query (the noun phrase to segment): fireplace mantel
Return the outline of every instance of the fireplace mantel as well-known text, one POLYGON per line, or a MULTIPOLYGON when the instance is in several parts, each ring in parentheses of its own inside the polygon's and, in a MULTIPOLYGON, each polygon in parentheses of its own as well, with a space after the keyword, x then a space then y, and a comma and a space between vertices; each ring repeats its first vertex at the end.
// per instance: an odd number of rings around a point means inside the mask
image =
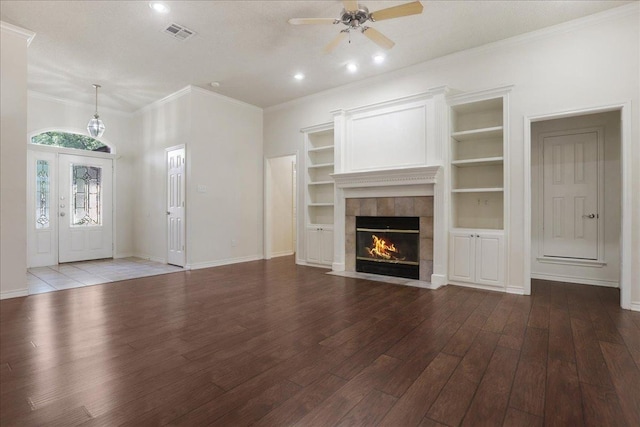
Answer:
POLYGON ((331 175, 335 182, 337 188, 381 187, 390 186, 398 186, 436 184, 438 180, 441 167, 440 165, 382 170, 352 172, 346 173, 336 173, 331 175))

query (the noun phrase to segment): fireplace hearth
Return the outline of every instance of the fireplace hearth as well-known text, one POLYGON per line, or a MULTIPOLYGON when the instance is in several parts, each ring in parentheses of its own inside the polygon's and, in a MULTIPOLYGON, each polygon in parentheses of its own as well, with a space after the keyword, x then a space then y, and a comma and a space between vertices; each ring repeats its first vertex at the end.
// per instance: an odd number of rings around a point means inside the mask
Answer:
POLYGON ((414 279, 419 279, 420 271, 420 217, 414 217, 356 216, 356 225, 356 271, 361 272, 414 279))

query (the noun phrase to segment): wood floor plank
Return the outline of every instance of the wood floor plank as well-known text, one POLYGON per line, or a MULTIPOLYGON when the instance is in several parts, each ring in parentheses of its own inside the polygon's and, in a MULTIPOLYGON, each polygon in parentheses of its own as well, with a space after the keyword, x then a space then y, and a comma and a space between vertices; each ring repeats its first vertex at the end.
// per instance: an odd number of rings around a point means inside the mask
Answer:
POLYGON ((600 346, 614 385, 623 413, 628 424, 637 426, 640 425, 640 371, 627 350, 625 346, 604 341, 600 341, 600 346))
POLYGON ((367 395, 340 420, 336 427, 346 427, 373 426, 377 425, 397 400, 395 397, 388 395, 377 390, 373 390, 367 395))
POLYGON ((479 386, 462 423, 463 426, 493 425, 501 425, 505 417, 508 402, 518 357, 518 352, 514 350, 498 346, 495 350, 479 386))
POLYGON ((515 376, 511 395, 509 405, 511 407, 540 417, 544 416, 545 402, 545 390, 547 374, 546 369, 548 358, 548 338, 549 334, 547 330, 532 328, 527 328, 522 350, 515 376))
POLYGON ((544 413, 545 425, 563 426, 570 425, 584 425, 583 406, 576 365, 573 363, 555 359, 549 359, 547 370, 547 376, 545 396, 545 409, 544 413))
POLYGON ((585 425, 589 426, 598 427, 602 426, 621 427, 630 425, 625 420, 617 395, 613 389, 600 387, 585 383, 581 383, 581 391, 584 408, 585 425))
POLYGON ((429 408, 438 395, 440 391, 444 386, 460 361, 460 358, 442 353, 440 353, 430 364, 402 396, 382 420, 379 426, 404 426, 409 427, 419 425, 426 414, 429 408))

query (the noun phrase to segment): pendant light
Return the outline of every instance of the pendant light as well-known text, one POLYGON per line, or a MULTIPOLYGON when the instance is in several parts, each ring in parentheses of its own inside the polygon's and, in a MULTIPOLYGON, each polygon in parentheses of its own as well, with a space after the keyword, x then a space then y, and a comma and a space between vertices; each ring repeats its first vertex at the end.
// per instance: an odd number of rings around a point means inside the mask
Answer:
POLYGON ((100 119, 98 113, 98 90, 101 86, 97 84, 93 84, 96 94, 96 109, 95 113, 93 117, 89 122, 87 126, 87 129, 89 133, 93 138, 97 138, 101 137, 104 133, 105 129, 104 123, 100 119))

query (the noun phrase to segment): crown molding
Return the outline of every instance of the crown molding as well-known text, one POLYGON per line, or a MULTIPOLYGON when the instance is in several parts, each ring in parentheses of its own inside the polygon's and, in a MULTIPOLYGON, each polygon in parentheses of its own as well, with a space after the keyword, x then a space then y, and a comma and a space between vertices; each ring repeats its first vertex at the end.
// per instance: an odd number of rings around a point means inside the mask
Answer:
MULTIPOLYGON (((67 99, 57 97, 32 90, 28 90, 28 99, 38 99, 46 101, 53 102, 65 105, 70 107, 87 108, 90 110, 92 115, 95 110, 95 105, 67 99)), ((132 117, 134 113, 125 112, 107 107, 100 106, 100 113, 106 112, 110 114, 125 117, 132 117)))
POLYGON ((1 31, 8 32, 14 34, 27 40, 27 46, 29 46, 36 35, 36 33, 32 31, 23 28, 12 24, 10 24, 4 21, 0 21, 0 27, 1 31))
POLYGON ((151 103, 135 111, 133 114, 140 114, 159 107, 165 104, 176 100, 186 95, 193 93, 197 93, 212 97, 222 101, 251 108, 262 113, 263 109, 254 105, 210 91, 193 85, 189 85, 165 97, 151 103))
POLYGON ((196 86, 190 86, 192 91, 204 94, 218 99, 227 102, 242 106, 251 108, 261 112, 263 111, 263 108, 227 96, 196 86))
POLYGON ((139 109, 131 114, 135 115, 141 114, 157 108, 163 105, 176 100, 192 92, 192 87, 193 86, 189 85, 160 99, 153 102, 139 109))

